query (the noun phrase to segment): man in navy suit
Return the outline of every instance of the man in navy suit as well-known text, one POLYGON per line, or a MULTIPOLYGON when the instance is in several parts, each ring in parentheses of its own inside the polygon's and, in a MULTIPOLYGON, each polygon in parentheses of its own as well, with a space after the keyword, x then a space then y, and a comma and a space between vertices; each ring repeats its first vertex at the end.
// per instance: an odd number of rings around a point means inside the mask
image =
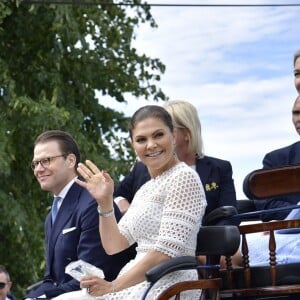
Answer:
MULTIPOLYGON (((42 190, 49 191, 56 197, 60 197, 58 204, 58 210, 55 220, 51 212, 47 215, 45 223, 46 255, 46 267, 43 282, 38 288, 30 292, 25 298, 31 298, 42 297, 51 298, 63 293, 80 289, 79 282, 65 273, 65 268, 69 263, 80 259, 90 263, 102 269, 107 280, 112 280, 116 277, 120 270, 128 261, 129 257, 126 251, 120 253, 112 256, 107 255, 102 247, 99 232, 99 218, 97 210, 97 203, 86 190, 79 186, 75 181, 77 177, 77 165, 80 160, 80 153, 77 145, 71 135, 65 132, 57 130, 43 132, 36 140, 34 146, 34 155, 32 163, 32 168, 42 190)), ((116 205, 114 206, 117 220, 122 216, 116 205)))
MULTIPOLYGON (((283 148, 278 149, 266 154, 263 160, 263 169, 269 169, 288 165, 299 164, 300 162, 300 141, 293 144, 283 148)), ((300 198, 300 194, 299 193, 286 196, 280 196, 265 200, 256 200, 255 205, 257 210, 276 208, 282 207, 290 205, 295 205, 299 202, 300 198)), ((300 96, 298 96, 295 101, 292 110, 292 120, 296 130, 299 135, 300 133, 300 96)), ((285 219, 291 210, 285 210, 283 211, 275 212, 262 215, 262 220, 264 221, 285 219)))

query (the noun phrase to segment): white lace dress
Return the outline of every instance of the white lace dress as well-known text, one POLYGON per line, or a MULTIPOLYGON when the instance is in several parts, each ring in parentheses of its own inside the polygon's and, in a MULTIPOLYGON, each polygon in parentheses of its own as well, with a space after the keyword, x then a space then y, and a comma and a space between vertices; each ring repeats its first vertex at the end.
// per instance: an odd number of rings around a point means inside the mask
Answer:
MULTIPOLYGON (((198 174, 184 163, 180 163, 154 179, 152 179, 142 186, 136 194, 129 209, 119 222, 119 227, 121 232, 131 244, 137 242, 137 257, 131 261, 121 270, 120 274, 123 274, 141 259, 143 258, 148 251, 154 249, 172 257, 195 254, 196 242, 197 234, 199 230, 206 206, 205 194, 198 174)), ((86 300, 84 299, 140 300, 149 284, 146 280, 140 283, 118 292, 104 295, 100 297, 93 297, 87 294, 85 290, 67 293, 56 297, 55 300, 86 300)), ((167 287, 179 281, 197 279, 197 273, 194 269, 189 271, 178 271, 163 278, 150 290, 147 299, 151 300, 155 299, 157 295, 167 287)), ((199 296, 199 291, 184 292, 184 297, 180 298, 194 300, 199 296)))

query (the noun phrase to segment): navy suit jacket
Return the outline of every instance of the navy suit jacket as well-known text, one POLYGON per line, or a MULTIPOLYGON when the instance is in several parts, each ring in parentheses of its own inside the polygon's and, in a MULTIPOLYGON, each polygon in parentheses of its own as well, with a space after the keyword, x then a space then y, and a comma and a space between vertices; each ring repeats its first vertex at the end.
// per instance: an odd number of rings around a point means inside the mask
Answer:
MULTIPOLYGON (((300 142, 297 142, 289 146, 275 150, 266 154, 263 160, 263 168, 268 169, 296 164, 300 164, 300 142)), ((292 195, 276 197, 264 200, 258 200, 254 201, 255 205, 258 210, 282 207, 289 205, 293 205, 297 204, 300 200, 300 193, 292 194, 292 195)), ((290 210, 281 211, 262 215, 262 220, 264 221, 285 219, 285 217, 289 214, 290 210)))
MULTIPOLYGON (((71 262, 81 259, 94 265, 102 269, 107 280, 113 280, 117 275, 122 267, 128 262, 129 258, 126 251, 110 256, 105 253, 100 240, 99 227, 99 219, 96 202, 87 191, 75 182, 71 187, 63 201, 56 218, 54 225, 52 225, 51 212, 47 215, 45 223, 46 253, 46 268, 42 285, 24 298, 33 298, 45 294, 49 298, 53 297, 66 292, 80 289, 79 282, 65 273, 65 267, 71 262)), ((120 211, 114 203, 115 213, 118 221, 121 216, 120 211)))
MULTIPOLYGON (((196 170, 200 178, 204 188, 207 202, 207 205, 205 215, 214 209, 218 207, 227 205, 236 207, 236 194, 232 174, 232 167, 229 161, 219 159, 213 157, 205 156, 202 158, 196 160, 196 170)), ((131 202, 137 190, 146 182, 151 179, 146 166, 141 162, 137 162, 131 171, 117 186, 114 195, 115 197, 120 196, 124 197, 130 202, 131 202)))

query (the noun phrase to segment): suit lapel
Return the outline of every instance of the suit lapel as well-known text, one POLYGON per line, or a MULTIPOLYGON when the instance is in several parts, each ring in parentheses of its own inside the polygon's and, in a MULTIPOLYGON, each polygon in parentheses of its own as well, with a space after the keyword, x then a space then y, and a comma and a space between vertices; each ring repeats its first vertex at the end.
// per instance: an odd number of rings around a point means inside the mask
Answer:
POLYGON ((298 142, 294 144, 291 149, 289 157, 289 163, 292 164, 299 164, 300 162, 300 142, 298 142))
MULTIPOLYGON (((52 226, 52 228, 50 231, 48 247, 48 253, 49 261, 51 262, 52 260, 56 242, 59 235, 62 231, 65 225, 68 221, 77 205, 79 198, 82 189, 78 184, 74 183, 66 195, 58 212, 55 222, 52 226)), ((47 222, 51 222, 49 217, 47 222)))
POLYGON ((203 157, 205 158, 197 159, 196 164, 196 170, 199 175, 204 188, 205 190, 205 183, 207 182, 209 174, 211 173, 211 165, 209 161, 206 157, 203 157))

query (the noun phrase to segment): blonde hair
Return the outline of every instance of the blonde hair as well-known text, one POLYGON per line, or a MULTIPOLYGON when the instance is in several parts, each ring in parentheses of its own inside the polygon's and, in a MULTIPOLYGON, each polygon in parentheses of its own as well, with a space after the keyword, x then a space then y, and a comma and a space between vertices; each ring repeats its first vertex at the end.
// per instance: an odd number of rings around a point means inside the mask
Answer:
POLYGON ((194 153, 200 158, 204 157, 203 149, 203 145, 201 131, 201 125, 196 108, 190 103, 186 101, 180 100, 173 100, 165 103, 164 107, 172 117, 173 124, 174 128, 182 128, 187 129, 189 136, 189 142, 188 149, 190 153, 194 153))

